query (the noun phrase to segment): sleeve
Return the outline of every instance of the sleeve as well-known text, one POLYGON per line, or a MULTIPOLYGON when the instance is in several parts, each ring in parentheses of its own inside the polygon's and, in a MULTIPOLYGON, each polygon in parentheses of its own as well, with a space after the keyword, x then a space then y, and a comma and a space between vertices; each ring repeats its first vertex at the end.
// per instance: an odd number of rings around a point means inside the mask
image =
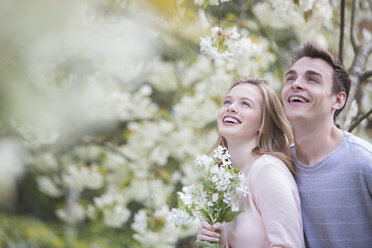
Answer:
POLYGON ((252 175, 251 186, 254 200, 262 216, 263 221, 271 247, 291 247, 295 248, 304 247, 304 240, 301 214, 300 201, 297 186, 292 176, 286 166, 279 159, 278 162, 274 161, 265 161, 261 164, 257 164, 255 172, 252 175))

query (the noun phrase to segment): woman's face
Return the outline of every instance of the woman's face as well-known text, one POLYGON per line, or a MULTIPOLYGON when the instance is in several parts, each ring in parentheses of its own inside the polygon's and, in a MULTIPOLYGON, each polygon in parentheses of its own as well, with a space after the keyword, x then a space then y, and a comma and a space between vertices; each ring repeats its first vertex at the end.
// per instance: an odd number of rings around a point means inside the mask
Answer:
POLYGON ((231 89, 225 98, 222 106, 218 112, 218 118, 217 122, 218 126, 219 134, 226 139, 229 144, 229 140, 238 140, 249 141, 253 139, 257 139, 262 118, 262 108, 263 98, 260 90, 257 86, 247 83, 243 83, 237 85, 231 89))

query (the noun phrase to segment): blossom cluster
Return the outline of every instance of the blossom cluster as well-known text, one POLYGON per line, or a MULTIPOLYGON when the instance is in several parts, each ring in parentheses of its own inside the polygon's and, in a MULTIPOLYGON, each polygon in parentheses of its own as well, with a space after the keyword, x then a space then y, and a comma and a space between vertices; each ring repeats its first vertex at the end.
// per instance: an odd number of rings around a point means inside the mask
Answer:
POLYGON ((267 52, 265 57, 261 56, 268 46, 265 40, 250 37, 248 31, 244 29, 240 31, 235 27, 223 29, 219 27, 212 27, 210 35, 201 39, 200 44, 201 52, 210 58, 218 68, 223 68, 228 71, 235 71, 240 75, 249 75, 253 74, 261 68, 262 66, 272 62, 273 56, 268 53, 267 52))
POLYGON ((169 210, 168 206, 165 205, 153 211, 146 209, 142 209, 138 211, 134 217, 134 221, 131 226, 135 233, 133 237, 145 247, 153 247, 154 243, 158 247, 174 247, 173 245, 177 240, 178 234, 178 230, 174 230, 173 224, 167 221, 169 210))
POLYGON ((179 200, 179 209, 172 209, 171 221, 178 225, 188 224, 193 218, 197 218, 208 221, 211 225, 217 222, 229 222, 242 211, 237 205, 237 201, 240 196, 245 197, 247 193, 247 188, 244 174, 232 166, 228 150, 224 147, 218 146, 214 151, 212 156, 202 155, 196 158, 195 163, 201 171, 203 178, 203 185, 202 189, 193 185, 183 187, 181 192, 177 192, 179 200))

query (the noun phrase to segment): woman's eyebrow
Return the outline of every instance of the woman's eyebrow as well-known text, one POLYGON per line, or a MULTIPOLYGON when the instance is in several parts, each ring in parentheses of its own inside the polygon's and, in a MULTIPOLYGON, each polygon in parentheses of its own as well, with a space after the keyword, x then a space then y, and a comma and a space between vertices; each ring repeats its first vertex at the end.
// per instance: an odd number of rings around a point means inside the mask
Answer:
POLYGON ((251 98, 247 97, 241 97, 242 100, 246 100, 250 102, 250 103, 254 105, 254 102, 251 98))

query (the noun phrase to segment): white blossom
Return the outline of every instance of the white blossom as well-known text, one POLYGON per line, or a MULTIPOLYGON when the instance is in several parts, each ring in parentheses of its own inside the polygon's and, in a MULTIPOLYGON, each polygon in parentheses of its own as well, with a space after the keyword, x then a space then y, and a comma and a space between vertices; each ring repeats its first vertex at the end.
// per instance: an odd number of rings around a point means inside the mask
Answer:
POLYGON ((191 205, 193 201, 192 197, 192 193, 194 186, 192 185, 190 186, 183 186, 182 191, 183 192, 177 192, 178 195, 182 202, 186 205, 191 205))
POLYGON ((213 161, 213 158, 210 157, 206 155, 201 155, 197 157, 194 161, 194 163, 198 165, 205 170, 207 170, 211 165, 213 161))
POLYGON ((46 176, 40 176, 38 177, 37 178, 37 182, 39 190, 43 193, 49 196, 54 197, 59 197, 63 195, 63 193, 59 187, 57 187, 57 186, 50 177, 46 176))
POLYGON ((168 220, 173 223, 177 226, 187 225, 188 224, 193 220, 184 210, 172 208, 171 213, 168 220))
POLYGON ((95 197, 94 200, 94 202, 97 208, 102 209, 108 206, 112 206, 117 205, 122 206, 126 204, 127 200, 124 196, 124 194, 114 188, 110 188, 108 191, 99 197, 95 197))
POLYGON ((136 233, 132 236, 144 247, 152 247, 155 243, 157 247, 174 247, 175 242, 177 241, 177 237, 179 230, 174 228, 174 224, 168 220, 172 218, 170 215, 169 211, 165 211, 165 207, 164 206, 155 210, 152 215, 148 215, 144 210, 139 210, 137 214, 134 217, 134 221, 131 226, 136 233), (150 230, 148 226, 147 222, 149 218, 156 218, 163 223, 162 227, 158 230, 150 230), (175 234, 170 236, 169 233, 175 234))
POLYGON ((60 209, 56 210, 56 215, 65 222, 72 224, 75 224, 85 219, 85 212, 83 207, 80 204, 76 203, 71 203, 65 208, 60 209))
POLYGON ((109 226, 117 228, 121 227, 128 219, 130 215, 130 211, 126 208, 118 205, 115 206, 110 208, 106 208, 103 210, 104 218, 104 223, 108 226, 109 226))
POLYGON ((85 188, 92 189, 98 189, 102 187, 103 183, 103 175, 99 172, 98 167, 99 166, 92 166, 88 167, 84 166, 83 167, 79 167, 72 165, 70 165, 67 169, 66 173, 63 174, 62 177, 64 184, 81 190, 85 188))
POLYGON ((238 212, 240 210, 238 206, 236 204, 232 204, 231 209, 233 212, 238 212))
POLYGON ((58 163, 55 156, 51 153, 45 153, 38 155, 33 162, 34 167, 43 172, 56 172, 58 168, 58 163))
POLYGON ((230 204, 232 200, 232 196, 231 193, 227 192, 225 192, 224 195, 223 202, 229 205, 230 204))

